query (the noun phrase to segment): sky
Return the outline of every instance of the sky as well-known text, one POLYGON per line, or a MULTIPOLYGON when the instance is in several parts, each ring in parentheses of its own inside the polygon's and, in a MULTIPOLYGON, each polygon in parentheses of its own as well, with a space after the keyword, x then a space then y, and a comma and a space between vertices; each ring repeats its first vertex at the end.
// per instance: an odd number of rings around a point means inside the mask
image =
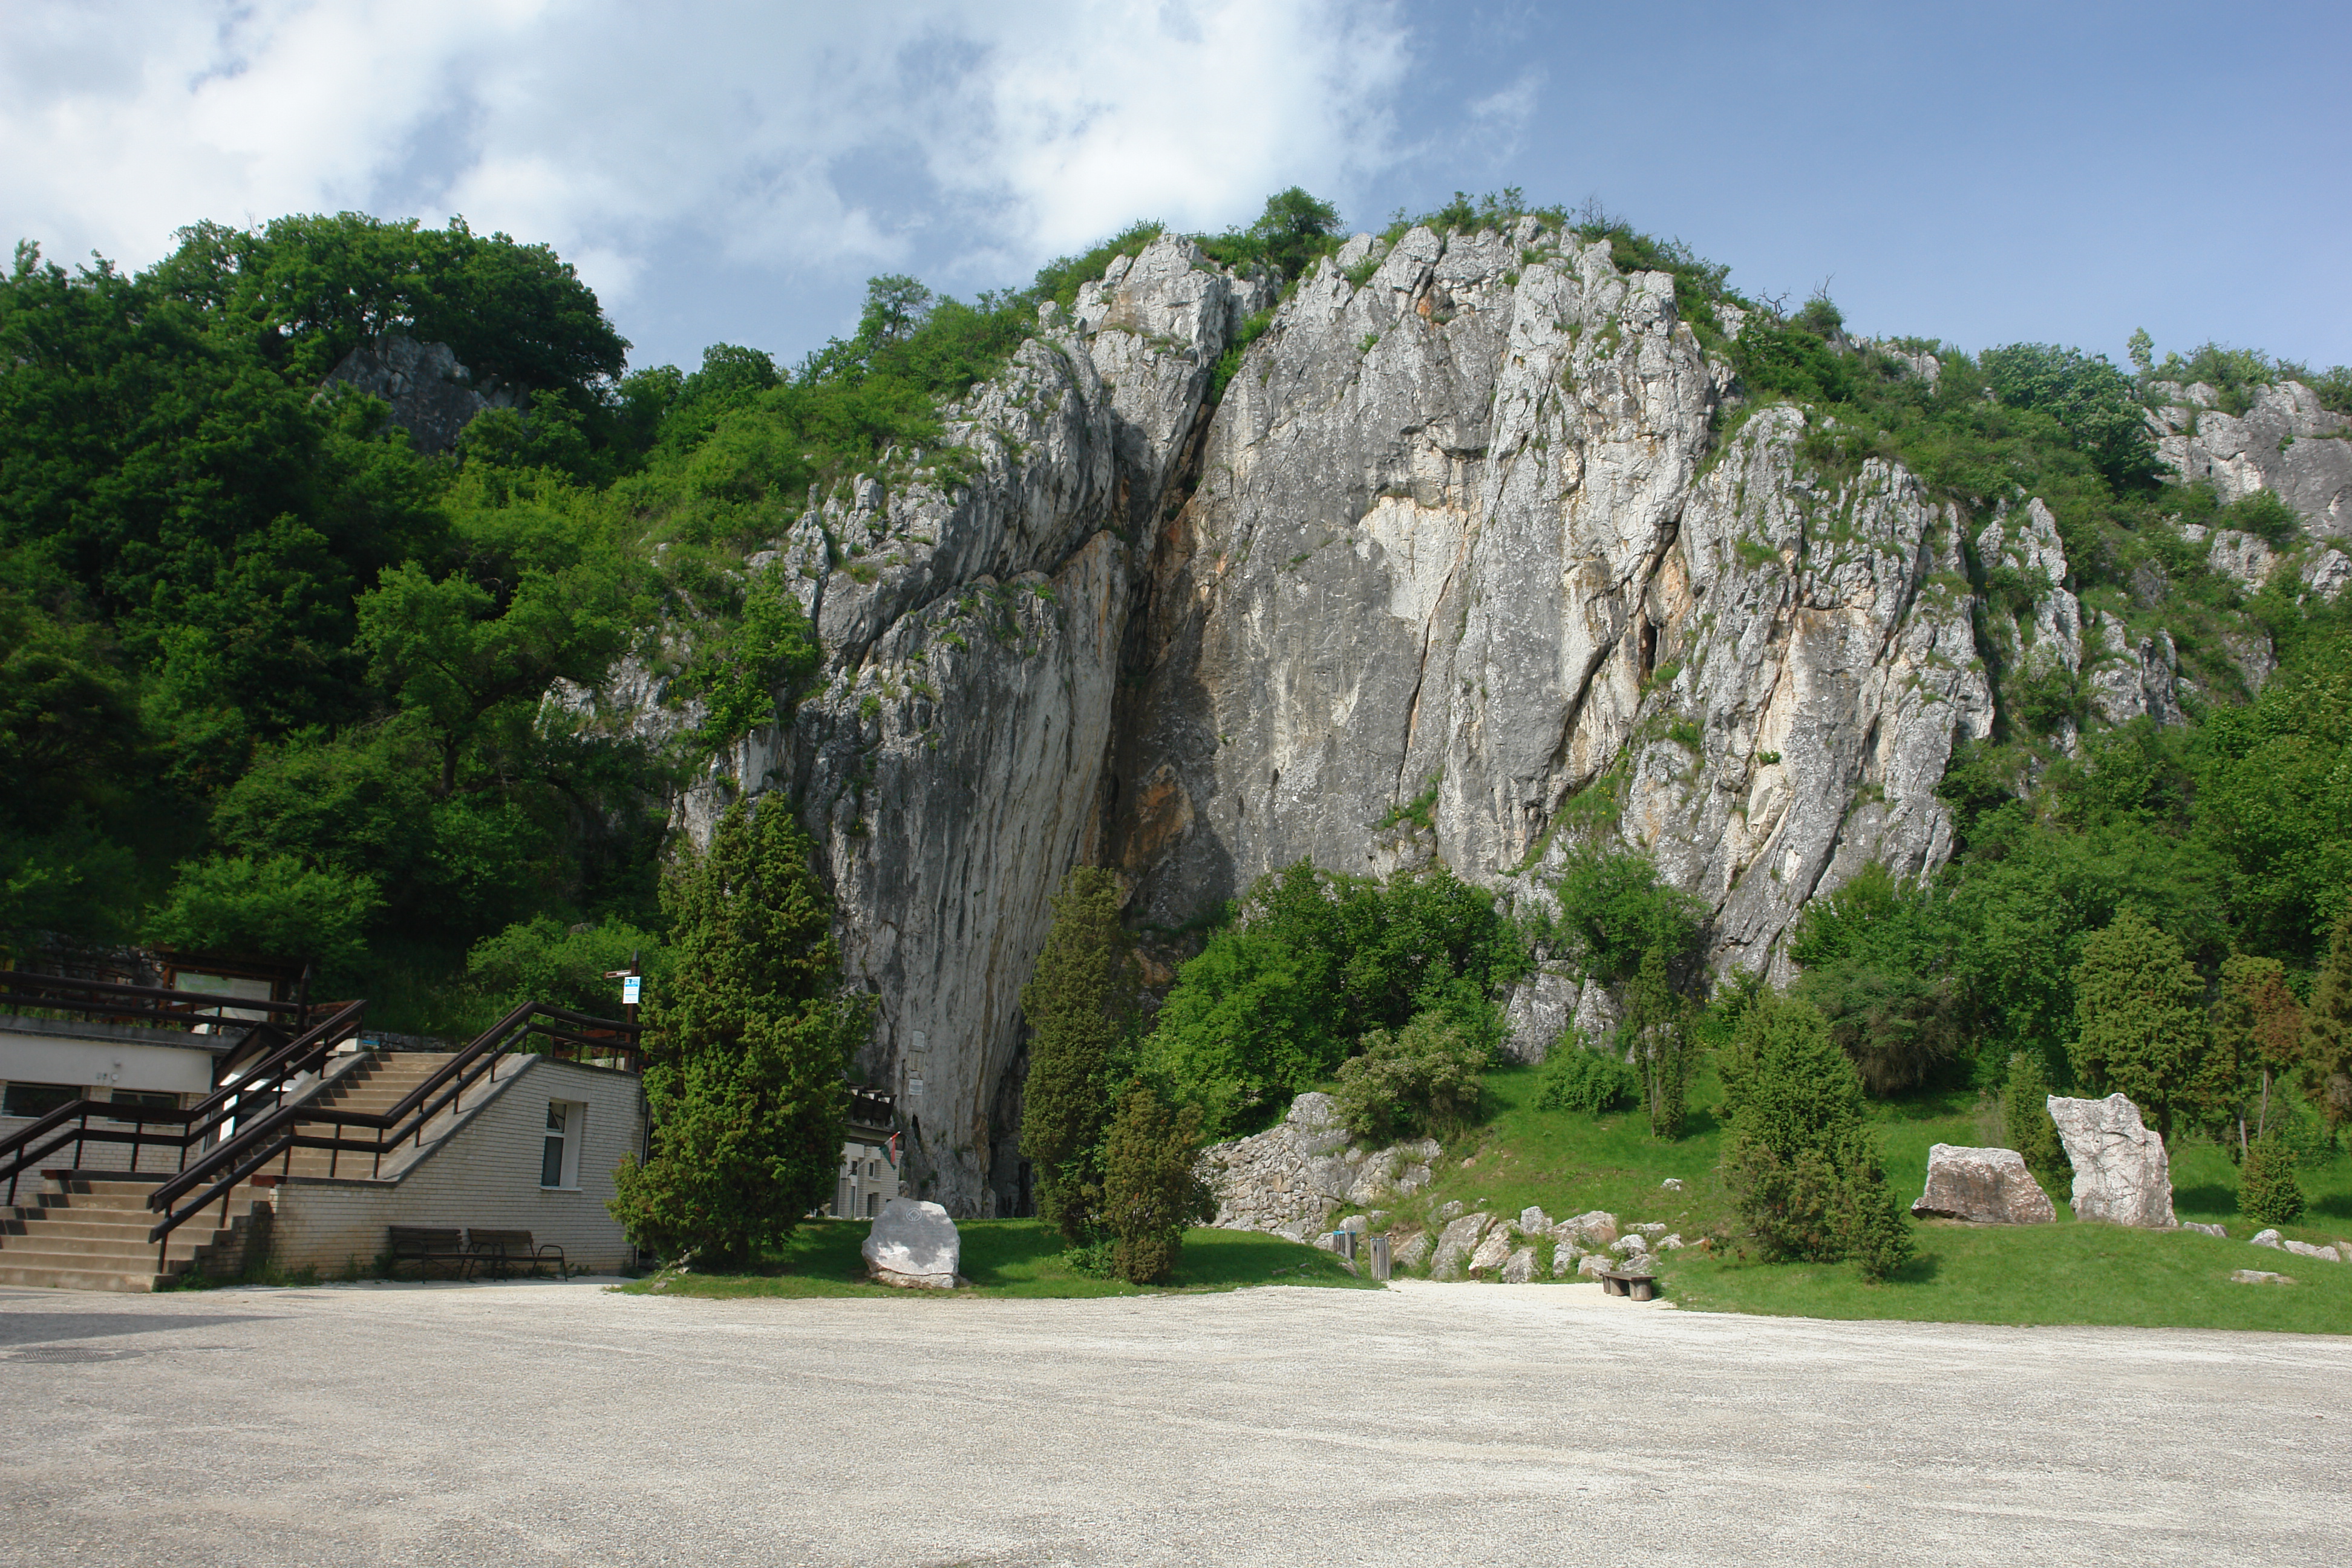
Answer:
POLYGON ((1147 216, 1189 231, 1246 224, 1273 190, 1304 184, 1360 227, 1515 185, 1534 204, 1601 202, 1611 213, 1729 266, 1734 289, 1797 301, 1824 286, 1861 333, 1937 337, 1969 350, 2018 341, 2068 342, 2119 360, 2136 326, 2166 353, 2213 340, 2325 366, 2352 362, 2352 6, 2342 0, 1819 3, 1387 4, 1373 0, 907 0, 892 5, 593 0, 8 0, 0 6, 0 226, 56 259, 152 263, 184 224, 349 209, 499 230, 556 247, 595 289, 639 364, 696 364, 707 343, 744 342, 789 362, 853 327, 869 275, 906 271, 950 294, 1025 283, 1038 266, 1147 216))

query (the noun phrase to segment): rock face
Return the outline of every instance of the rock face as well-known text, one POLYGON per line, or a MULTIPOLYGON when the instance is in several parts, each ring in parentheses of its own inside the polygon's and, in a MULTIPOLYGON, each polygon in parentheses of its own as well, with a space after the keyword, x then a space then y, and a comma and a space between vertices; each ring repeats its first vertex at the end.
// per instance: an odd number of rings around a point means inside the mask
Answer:
POLYGON ((2210 480, 2225 504, 2263 489, 2274 492, 2322 537, 2352 538, 2352 442, 2342 438, 2352 432, 2352 419, 2326 411, 2310 387, 2290 381, 2253 390, 2251 405, 2238 416, 2221 411, 2212 387, 2163 383, 2156 389, 2168 402, 2152 416, 2160 460, 2184 480, 2210 480))
POLYGON ((447 343, 423 343, 396 334, 372 340, 353 351, 326 376, 327 383, 344 384, 382 398, 391 405, 393 421, 408 431, 414 449, 428 455, 447 450, 475 416, 488 408, 513 406, 514 394, 503 388, 478 389, 447 343))
MULTIPOLYGON (((1788 974, 1780 941, 1802 904, 1876 860, 1902 877, 1935 870, 1951 853, 1951 817, 1934 792, 1957 742, 1992 731, 1987 662, 2080 678, 2101 721, 2180 717, 2174 648, 2077 601, 2048 509, 2029 499, 1980 528, 1885 460, 1825 472, 1804 455, 1818 416, 1739 404, 1729 367, 1680 319, 1669 274, 1618 269, 1609 249, 1522 221, 1506 232, 1359 236, 1279 300, 1270 280, 1223 271, 1175 236, 1121 259, 943 417, 942 449, 897 452, 810 503, 745 569, 784 574, 823 641, 822 679, 790 723, 753 731, 679 797, 676 820, 698 839, 740 795, 787 791, 819 848, 845 973, 880 1001, 856 1076, 900 1098, 911 1191, 958 1214, 1007 1213, 1022 1194, 1020 995, 1050 923, 1049 898, 1074 863, 1110 865, 1132 886, 1131 920, 1178 928, 1297 858, 1365 874, 1436 860, 1533 910, 1575 838, 1563 823, 1599 815, 1714 911, 1715 963, 1788 974), (1969 555, 1990 551, 2019 580, 1998 616, 1970 591, 1969 555), (1213 405, 1214 369, 1247 321, 1272 314, 1213 405)), ((1311 1235, 1339 1202, 1365 1205, 1427 1181, 1427 1155, 1305 1152, 1292 1129, 1288 1142, 1225 1155, 1221 1221, 1311 1235)), ((1572 1025, 1598 1039, 1615 1020, 1607 991, 1544 972, 1511 997, 1508 1050, 1532 1062, 1572 1025)), ((604 692, 564 699, 646 735, 678 724, 652 670, 626 665, 604 692)), ((2269 476, 2263 413, 2241 441, 2204 412, 2179 462, 2269 476)), ((2326 516, 2326 414, 2286 395, 2302 466, 2274 476, 2326 516)))
POLYGON ((1911 1207, 1915 1215, 1959 1219, 1977 1223, 2019 1225, 2054 1222, 2054 1205, 2032 1177, 2018 1152, 2001 1148, 1960 1147, 1938 1143, 1931 1148, 1924 1192, 1911 1207))
POLYGON ((957 1285, 960 1262, 960 1234, 941 1205, 901 1197, 891 1199, 874 1221, 861 1251, 876 1281, 903 1288, 953 1289, 957 1285))
POLYGON ((1471 878, 1516 889, 1565 847, 1551 831, 1567 803, 1590 787, 1622 795, 1626 829, 1676 881, 1720 908, 1718 961, 1759 964, 1803 900, 1875 858, 1906 875, 1938 865, 1950 847, 1949 817, 1932 794, 1956 736, 1988 732, 1991 708, 1976 659, 1957 522, 1901 470, 1875 461, 1847 480, 1815 476, 1798 456, 1807 418, 1786 406, 1759 412, 1717 451, 1712 426, 1728 378, 1677 316, 1667 274, 1620 274, 1601 247, 1538 234, 1530 221, 1510 235, 1407 233, 1391 250, 1365 236, 1305 278, 1244 363, 1210 428, 1198 491, 1160 534, 1142 634, 1145 684, 1117 734, 1114 858, 1137 881, 1139 915, 1176 925, 1295 859, 1374 873, 1433 856, 1471 878))
POLYGON ((2172 1207, 2168 1157, 2159 1135, 2145 1126, 2136 1104, 2119 1093, 2096 1100, 2051 1096, 2046 1102, 2074 1171, 2071 1205, 2077 1218, 2168 1229, 2178 1224, 2172 1207))

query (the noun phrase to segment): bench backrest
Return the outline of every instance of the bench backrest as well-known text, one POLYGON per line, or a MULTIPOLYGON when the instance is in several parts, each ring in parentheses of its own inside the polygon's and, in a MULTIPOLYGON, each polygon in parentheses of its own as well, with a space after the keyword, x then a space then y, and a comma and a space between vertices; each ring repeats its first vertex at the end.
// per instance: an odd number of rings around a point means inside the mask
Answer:
POLYGON ((457 1229, 393 1226, 388 1227, 391 1248, 395 1252, 421 1250, 425 1251, 453 1252, 459 1250, 461 1232, 457 1229))

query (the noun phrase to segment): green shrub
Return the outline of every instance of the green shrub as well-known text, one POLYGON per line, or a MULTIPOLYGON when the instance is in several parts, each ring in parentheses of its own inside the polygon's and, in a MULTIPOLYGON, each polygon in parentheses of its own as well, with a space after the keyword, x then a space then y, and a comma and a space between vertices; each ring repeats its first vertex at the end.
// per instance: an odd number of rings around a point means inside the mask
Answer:
POLYGON ((1580 1036, 1565 1037, 1544 1059, 1536 1102, 1538 1109, 1582 1112, 1595 1115, 1633 1107, 1641 1099, 1643 1087, 1641 1074, 1630 1064, 1612 1055, 1589 1047, 1580 1036))
POLYGON ((2284 1141, 2273 1135, 2250 1145, 2240 1171, 2239 1212, 2250 1221, 2267 1226, 2293 1224, 2305 1213, 2305 1197, 2295 1176, 2296 1154, 2284 1141))
POLYGON ((1817 1011, 1799 1001, 1767 994, 1757 997, 1743 1012, 1735 1041, 1720 1058, 1729 1126, 1722 1163, 1726 1184, 1741 1215, 1768 1258, 1822 1262, 1853 1258, 1867 1279, 1883 1279, 1912 1257, 1916 1244, 1888 1187, 1877 1140, 1866 1124, 1862 1081, 1817 1011))
POLYGON ((2029 1168, 2049 1187, 2071 1182, 2071 1166, 2046 1103, 2051 1091, 2042 1062, 2036 1053, 2021 1051, 2011 1054, 2002 1100, 2004 1132, 2008 1146, 2021 1155, 2029 1168))
POLYGON ((1140 978, 1130 941, 1118 921, 1122 899, 1116 875, 1099 867, 1074 867, 1053 900, 1054 922, 1031 979, 1021 994, 1022 1015, 1032 1031, 1020 1147, 1035 1169, 1038 1212, 1075 1245, 1095 1241, 1104 1198, 1104 1144, 1117 1084, 1126 1078, 1133 1043, 1140 978))
POLYGON ((1342 1064, 1338 1072, 1335 1094, 1342 1119, 1353 1131, 1369 1138, 1386 1138, 1413 1131, 1449 1133, 1460 1131, 1475 1116, 1484 1087, 1480 1072, 1489 1060, 1487 1047, 1443 1014, 1426 1012, 1415 1016, 1400 1030, 1375 1029, 1364 1037, 1362 1053, 1342 1064))
POLYGON ((1463 882, 1442 866, 1398 871, 1384 882, 1328 873, 1302 862, 1257 879, 1228 924, 1211 932, 1202 952, 1184 966, 1142 1051, 1142 1070, 1180 1102, 1200 1105, 1211 1137, 1249 1131, 1274 1117, 1294 1096, 1331 1077, 1373 1030, 1400 1030, 1422 1013, 1440 1013, 1484 1052, 1501 1038, 1501 1014, 1495 999, 1528 965, 1526 940, 1487 891, 1463 882))
POLYGON ((1135 1085, 1125 1095, 1106 1138, 1101 1218, 1113 1239, 1111 1264, 1118 1276, 1138 1285, 1163 1282, 1174 1273, 1187 1226, 1214 1217, 1214 1203, 1195 1168, 1201 1142, 1200 1108, 1170 1109, 1148 1086, 1135 1085))

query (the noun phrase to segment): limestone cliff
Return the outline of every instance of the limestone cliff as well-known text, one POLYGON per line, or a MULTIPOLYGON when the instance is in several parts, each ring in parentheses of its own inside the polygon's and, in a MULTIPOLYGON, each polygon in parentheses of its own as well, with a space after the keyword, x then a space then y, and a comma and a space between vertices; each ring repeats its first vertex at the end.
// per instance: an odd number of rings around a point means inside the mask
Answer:
MULTIPOLYGON (((1827 468, 1806 456, 1817 417, 1790 405, 1751 406, 1680 313, 1669 274, 1619 271, 1609 251, 1521 220, 1510 232, 1358 237, 1297 281, 1212 407, 1213 370, 1246 320, 1276 304, 1269 283, 1221 271, 1175 237, 1120 261, 947 416, 950 453, 909 453, 822 498, 749 567, 788 574, 824 639, 824 681, 791 723, 745 738, 679 806, 698 837, 737 793, 788 790, 822 847, 849 976, 881 998, 861 1078, 904 1096, 916 1193, 963 1214, 999 1212, 1018 1194, 1019 994, 1049 924, 1048 897, 1076 861, 1113 864, 1132 879, 1138 926, 1180 927, 1293 860, 1370 874, 1433 858, 1519 901, 1535 900, 1578 833, 1616 833, 1710 906, 1717 963, 1780 969, 1779 943, 1803 902, 1874 860, 1918 875, 1952 853, 1952 822, 1935 792, 1957 742, 1992 731, 1995 676, 2080 678, 2095 722, 2179 719, 2172 647, 2077 601, 2055 525, 2037 500, 1970 521, 1888 461, 1827 468)), ((1545 974, 1511 1001, 1515 1047, 1532 1057, 1575 1015, 1601 1022, 1605 1001, 1545 974)), ((2204 414, 2179 464, 2243 462, 2272 484, 2260 422, 2240 441, 2204 414)), ((655 724, 659 682, 627 670, 600 701, 655 724)), ((2345 447, 2289 397, 2314 446, 2345 447)), ((2333 518, 2323 473, 2296 491, 2333 518)))

